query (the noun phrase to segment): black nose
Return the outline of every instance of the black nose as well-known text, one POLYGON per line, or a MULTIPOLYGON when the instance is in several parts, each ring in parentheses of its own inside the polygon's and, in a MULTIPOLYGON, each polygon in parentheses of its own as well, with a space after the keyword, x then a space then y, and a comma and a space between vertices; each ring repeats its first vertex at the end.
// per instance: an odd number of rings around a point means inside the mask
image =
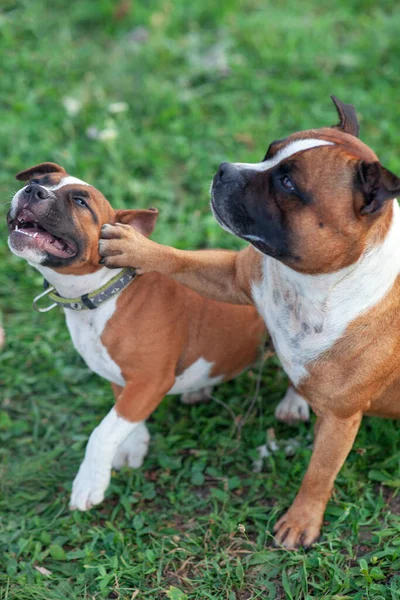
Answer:
POLYGON ((237 179, 239 174, 239 169, 235 164, 227 162, 223 162, 219 167, 217 174, 217 178, 222 182, 225 183, 233 181, 237 179))
POLYGON ((31 200, 35 200, 33 199, 40 200, 46 199, 50 196, 49 195, 48 191, 44 188, 37 184, 33 183, 25 187, 24 191, 26 195, 29 195, 31 200))

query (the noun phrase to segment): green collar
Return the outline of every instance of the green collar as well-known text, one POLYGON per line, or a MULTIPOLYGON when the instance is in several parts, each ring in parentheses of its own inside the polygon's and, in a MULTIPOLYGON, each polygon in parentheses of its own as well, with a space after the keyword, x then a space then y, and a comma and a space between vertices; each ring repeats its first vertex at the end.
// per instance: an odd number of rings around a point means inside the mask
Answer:
POLYGON ((45 279, 44 283, 46 288, 44 292, 35 297, 33 301, 33 306, 36 311, 41 312, 46 312, 58 305, 73 310, 92 310, 96 308, 113 297, 121 291, 137 277, 135 269, 125 268, 102 286, 94 291, 76 298, 65 298, 57 294, 55 288, 49 285, 45 279), (37 303, 40 299, 47 295, 54 303, 44 308, 40 308, 37 303))

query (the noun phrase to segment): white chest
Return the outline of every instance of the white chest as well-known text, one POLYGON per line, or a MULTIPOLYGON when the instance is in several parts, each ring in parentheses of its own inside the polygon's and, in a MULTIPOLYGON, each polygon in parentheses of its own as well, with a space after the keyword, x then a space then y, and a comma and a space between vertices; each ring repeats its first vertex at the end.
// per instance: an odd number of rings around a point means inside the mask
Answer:
POLYGON ((122 376, 119 366, 113 361, 104 345, 102 344, 101 337, 107 322, 114 312, 117 299, 112 298, 94 310, 84 310, 80 311, 65 309, 66 320, 74 346, 89 368, 97 374, 113 383, 124 386, 125 382, 122 376))
POLYGON ((329 330, 326 318, 326 301, 323 296, 319 298, 317 291, 312 301, 306 296, 306 291, 301 285, 297 285, 278 275, 274 268, 267 268, 272 265, 265 265, 264 278, 258 286, 253 286, 253 295, 257 308, 264 319, 283 367, 295 385, 307 374, 306 364, 315 358, 328 347, 337 335, 337 331, 329 330))

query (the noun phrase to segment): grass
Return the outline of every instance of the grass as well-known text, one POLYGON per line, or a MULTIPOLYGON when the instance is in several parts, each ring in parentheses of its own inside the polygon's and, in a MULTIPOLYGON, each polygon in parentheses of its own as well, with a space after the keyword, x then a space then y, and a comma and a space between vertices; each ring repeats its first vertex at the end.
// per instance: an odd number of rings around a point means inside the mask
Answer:
MULTIPOLYGON (((275 422, 273 412, 287 382, 274 356, 265 365, 261 393, 239 439, 232 415, 217 402, 193 407, 181 405, 175 396, 166 399, 148 422, 153 442, 142 470, 115 473, 104 504, 86 514, 68 512, 70 485, 79 465, 88 435, 113 403, 109 385, 90 373, 72 347, 60 312, 40 316, 31 310, 32 297, 42 288, 39 275, 7 251, 4 219, 17 171, 43 160, 59 161, 71 173, 98 185, 118 208, 157 206, 161 213, 154 239, 183 248, 242 247, 215 224, 208 207, 208 182, 221 160, 260 160, 269 142, 299 129, 335 123, 336 118, 329 94, 356 105, 361 118, 362 138, 376 150, 386 167, 400 173, 400 154, 398 150, 400 17, 399 3, 339 0, 326 6, 316 0, 280 3, 230 0, 193 2, 157 0, 147 2, 3 0, 0 10, 1 76, 1 191, 0 304, 7 332, 7 346, 0 355, 0 489, 0 599, 49 600, 108 598, 193 600, 302 599, 400 599, 399 428, 395 422, 365 418, 354 448, 336 482, 321 541, 311 551, 288 552, 271 548, 271 529, 277 517, 294 498, 311 453, 312 425, 291 428, 275 422), (252 472, 252 463, 270 428, 274 428, 280 449, 265 460, 261 474, 252 472), (293 437, 297 443, 294 456, 288 457, 284 449, 293 437)), ((257 369, 217 389, 217 398, 227 403, 238 419, 249 407, 257 376, 257 369)))

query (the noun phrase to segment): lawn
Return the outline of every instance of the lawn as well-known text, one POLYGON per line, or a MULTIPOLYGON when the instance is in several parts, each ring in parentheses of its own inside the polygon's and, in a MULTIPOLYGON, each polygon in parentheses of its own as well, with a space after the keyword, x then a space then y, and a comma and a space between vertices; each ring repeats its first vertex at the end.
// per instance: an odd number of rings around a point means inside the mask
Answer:
POLYGON ((89 433, 112 406, 110 385, 90 373, 72 347, 60 310, 41 315, 32 310, 32 297, 41 290, 41 276, 7 250, 4 217, 16 185, 14 173, 45 159, 60 163, 72 174, 97 185, 116 207, 159 207, 160 217, 153 239, 182 248, 220 247, 241 248, 241 244, 218 227, 208 208, 209 181, 221 160, 248 161, 261 159, 269 143, 299 129, 332 124, 337 120, 329 94, 356 105, 361 121, 361 137, 377 151, 384 165, 400 175, 400 153, 398 145, 400 70, 400 7, 395 1, 343 0, 325 4, 315 0, 276 2, 255 0, 147 1, 2 0, 0 9, 1 103, 1 191, 0 304, 8 340, 0 358, 0 600, 130 599, 215 600, 282 599, 400 599, 400 515, 399 424, 366 417, 345 466, 338 477, 320 542, 309 551, 288 552, 271 548, 273 523, 294 498, 311 454, 312 424, 289 427, 274 421, 274 409, 285 390, 286 378, 273 355, 264 364, 260 394, 239 436, 237 424, 247 412, 256 390, 258 367, 214 391, 218 401, 193 407, 182 405, 177 397, 167 397, 148 422, 153 439, 143 468, 115 473, 104 503, 88 513, 68 512, 68 497, 89 433), (263 445, 273 429, 279 448, 263 461, 261 473, 252 472, 258 446, 263 445))

